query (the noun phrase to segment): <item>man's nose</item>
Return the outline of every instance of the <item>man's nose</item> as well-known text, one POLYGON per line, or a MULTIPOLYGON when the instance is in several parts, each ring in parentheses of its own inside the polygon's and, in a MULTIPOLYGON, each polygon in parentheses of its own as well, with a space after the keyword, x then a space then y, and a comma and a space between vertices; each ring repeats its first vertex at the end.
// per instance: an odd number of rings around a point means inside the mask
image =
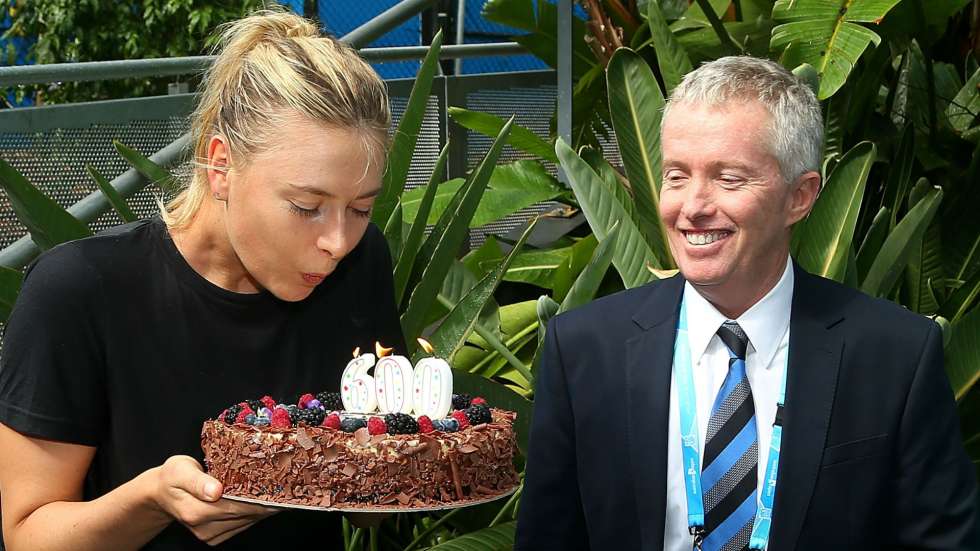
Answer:
POLYGON ((681 211, 682 216, 688 219, 694 219, 712 215, 715 209, 714 202, 714 186, 708 179, 699 177, 692 179, 686 189, 681 211))

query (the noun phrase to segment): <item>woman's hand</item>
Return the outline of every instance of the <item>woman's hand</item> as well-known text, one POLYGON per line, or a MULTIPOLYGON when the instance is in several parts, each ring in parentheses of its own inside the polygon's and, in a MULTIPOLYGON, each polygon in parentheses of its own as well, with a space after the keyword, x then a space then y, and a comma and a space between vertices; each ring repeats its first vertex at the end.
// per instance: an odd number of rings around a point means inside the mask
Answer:
POLYGON ((219 481, 205 473, 199 462, 188 456, 175 456, 168 459, 156 472, 157 486, 154 497, 159 508, 185 526, 199 539, 210 545, 217 545, 247 529, 259 521, 276 513, 278 509, 253 504, 221 499, 223 488, 219 481))

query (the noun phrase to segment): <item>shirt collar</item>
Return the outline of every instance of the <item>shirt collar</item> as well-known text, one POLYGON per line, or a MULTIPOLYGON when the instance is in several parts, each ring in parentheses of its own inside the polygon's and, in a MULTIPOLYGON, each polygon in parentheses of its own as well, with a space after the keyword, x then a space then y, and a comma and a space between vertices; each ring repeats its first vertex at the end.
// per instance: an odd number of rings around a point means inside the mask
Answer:
MULTIPOLYGON (((769 368, 789 325, 794 284, 794 276, 792 263, 788 258, 786 266, 779 281, 762 299, 753 305, 736 320, 750 340, 749 350, 757 353, 763 366, 769 368)), ((701 358, 718 329, 727 318, 722 314, 689 283, 685 281, 684 298, 687 310, 688 328, 688 337, 692 358, 696 361, 701 358)))

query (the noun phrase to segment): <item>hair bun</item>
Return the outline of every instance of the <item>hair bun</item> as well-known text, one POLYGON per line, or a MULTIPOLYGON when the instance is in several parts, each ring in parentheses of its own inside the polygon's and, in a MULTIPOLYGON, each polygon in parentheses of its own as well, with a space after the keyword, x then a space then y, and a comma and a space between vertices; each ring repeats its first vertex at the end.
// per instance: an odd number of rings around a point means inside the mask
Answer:
POLYGON ((313 38, 319 36, 318 28, 314 22, 293 13, 279 10, 260 10, 244 18, 227 24, 221 28, 221 34, 217 49, 236 55, 244 55, 261 43, 268 42, 274 43, 286 38, 313 38))

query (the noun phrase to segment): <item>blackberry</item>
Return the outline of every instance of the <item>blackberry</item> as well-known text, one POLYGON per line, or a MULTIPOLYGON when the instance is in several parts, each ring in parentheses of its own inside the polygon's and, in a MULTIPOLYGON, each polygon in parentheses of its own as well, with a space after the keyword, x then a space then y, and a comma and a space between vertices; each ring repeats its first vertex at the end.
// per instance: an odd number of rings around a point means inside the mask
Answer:
POLYGON ((467 394, 454 394, 452 399, 453 409, 456 410, 464 410, 470 406, 471 402, 471 396, 467 394))
POLYGON ((419 426, 417 421, 410 415, 402 413, 393 413, 386 415, 384 419, 388 434, 415 434, 419 432, 419 426))
POLYGON ((328 392, 324 391, 317 394, 316 398, 327 411, 342 411, 344 408, 341 397, 340 392, 328 392))
POLYGON ((361 428, 365 427, 366 423, 363 418, 355 417, 350 417, 342 420, 340 425, 341 430, 348 433, 352 433, 361 428))
POLYGON ((318 426, 322 423, 326 415, 324 411, 317 408, 301 410, 300 415, 300 421, 304 422, 309 426, 313 427, 318 426))
POLYGON ((285 408, 289 416, 290 422, 295 427, 301 418, 301 412, 304 410, 300 410, 298 406, 294 405, 289 405, 285 407, 285 408))
POLYGON ((471 425, 476 425, 488 423, 492 422, 492 416, 489 408, 484 405, 478 404, 469 406, 465 411, 466 416, 471 425))
POLYGON ((259 400, 248 400, 247 403, 249 406, 254 412, 257 412, 262 408, 266 406, 259 400))
POLYGON ((223 417, 224 422, 230 425, 234 424, 239 413, 241 412, 242 408, 239 404, 235 404, 227 409, 224 418, 223 417))

